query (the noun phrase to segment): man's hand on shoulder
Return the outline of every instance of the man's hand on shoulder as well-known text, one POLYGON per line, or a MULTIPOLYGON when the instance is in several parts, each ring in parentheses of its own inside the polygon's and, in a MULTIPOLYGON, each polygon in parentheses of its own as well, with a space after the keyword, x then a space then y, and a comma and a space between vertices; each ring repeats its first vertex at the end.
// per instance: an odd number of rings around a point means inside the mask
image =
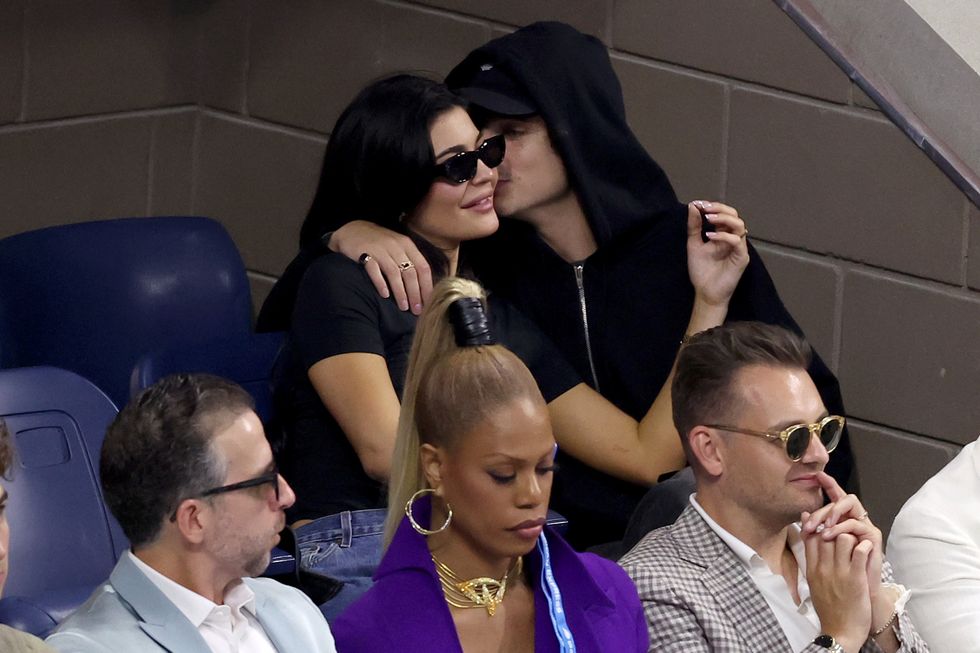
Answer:
POLYGON ((432 290, 432 276, 429 264, 409 237, 367 221, 355 220, 344 225, 333 232, 327 246, 331 251, 337 252, 363 265, 379 294, 386 299, 391 293, 402 311, 411 309, 413 314, 419 315, 432 290))

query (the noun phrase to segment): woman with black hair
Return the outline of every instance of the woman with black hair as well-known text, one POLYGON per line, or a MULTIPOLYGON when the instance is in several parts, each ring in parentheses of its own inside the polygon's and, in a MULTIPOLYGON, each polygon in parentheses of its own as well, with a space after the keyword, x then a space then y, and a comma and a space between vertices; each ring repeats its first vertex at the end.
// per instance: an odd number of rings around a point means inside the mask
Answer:
MULTIPOLYGON (((283 473, 295 486, 298 499, 290 512, 305 569, 322 571, 347 584, 347 597, 367 582, 380 556, 380 535, 385 503, 383 486, 388 476, 406 360, 416 319, 375 294, 359 264, 318 249, 317 234, 323 226, 308 218, 301 235, 302 252, 286 271, 281 285, 298 284, 285 357, 287 369, 275 392, 285 436, 278 457, 283 473)), ((464 109, 462 101, 437 82, 411 75, 397 75, 371 84, 360 93, 339 118, 326 150, 320 184, 310 215, 319 217, 358 216, 411 235, 436 270, 452 276, 459 268, 460 242, 494 233, 498 225, 492 199, 497 177, 493 169, 503 158, 502 137, 478 142, 478 132, 464 109)), ((562 383, 569 372, 555 372, 551 384, 562 383)))

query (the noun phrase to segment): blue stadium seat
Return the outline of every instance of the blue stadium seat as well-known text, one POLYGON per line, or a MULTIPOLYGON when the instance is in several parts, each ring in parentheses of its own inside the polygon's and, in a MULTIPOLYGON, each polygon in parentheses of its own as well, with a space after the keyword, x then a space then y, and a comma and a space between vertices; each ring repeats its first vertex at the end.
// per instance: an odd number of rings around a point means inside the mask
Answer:
POLYGON ((0 608, 0 622, 41 635, 82 602, 99 583, 105 580, 128 541, 104 504, 98 478, 99 455, 106 428, 118 412, 110 399, 90 382, 69 371, 51 367, 0 370, 0 416, 7 422, 17 455, 11 479, 4 483, 9 493, 7 514, 12 534, 10 546, 10 576, 0 608))
POLYGON ((94 382, 120 407, 129 399, 131 372, 140 356, 155 351, 174 351, 224 339, 246 338, 251 332, 251 294, 244 264, 230 236, 217 221, 200 217, 156 217, 119 219, 58 226, 14 235, 0 241, 0 368, 52 365, 71 370, 94 382))
POLYGON ((281 332, 255 334, 251 333, 236 333, 211 342, 151 351, 140 357, 132 372, 130 390, 133 396, 166 375, 178 372, 207 372, 235 381, 251 394, 255 401, 257 414, 267 426, 271 421, 273 414, 272 386, 270 377, 283 343, 285 334, 281 332))

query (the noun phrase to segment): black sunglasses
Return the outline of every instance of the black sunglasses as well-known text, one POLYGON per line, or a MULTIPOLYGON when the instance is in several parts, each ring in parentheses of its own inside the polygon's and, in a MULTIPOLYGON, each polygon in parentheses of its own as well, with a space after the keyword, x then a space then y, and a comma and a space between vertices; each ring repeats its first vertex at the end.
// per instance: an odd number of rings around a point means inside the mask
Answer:
POLYGON ((478 160, 483 162, 488 168, 494 168, 501 164, 504 157, 506 148, 504 135, 500 134, 484 140, 477 149, 458 153, 447 160, 434 166, 436 176, 444 178, 453 183, 462 184, 472 179, 476 174, 478 160))
POLYGON ((796 424, 780 431, 759 431, 730 426, 709 424, 708 427, 738 433, 766 438, 770 440, 780 440, 783 444, 788 457, 795 462, 801 460, 808 448, 812 437, 816 434, 828 453, 833 452, 839 442, 846 420, 843 416, 830 415, 813 424, 796 424))
MULTIPOLYGON (((275 497, 278 502, 280 495, 279 470, 274 463, 271 471, 258 477, 227 485, 209 489, 198 494, 197 497, 202 498, 239 490, 260 486, 266 484, 272 484, 274 488, 275 497)), ((176 508, 170 518, 171 522, 176 521, 176 508)), ((185 497, 186 499, 195 497, 185 497)))

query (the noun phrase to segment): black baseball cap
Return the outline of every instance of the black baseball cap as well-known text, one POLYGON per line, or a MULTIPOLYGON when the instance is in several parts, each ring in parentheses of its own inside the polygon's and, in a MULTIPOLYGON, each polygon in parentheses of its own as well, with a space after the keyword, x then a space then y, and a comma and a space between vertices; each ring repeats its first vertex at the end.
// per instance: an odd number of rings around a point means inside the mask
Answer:
POLYGON ((508 116, 525 116, 538 113, 535 103, 524 90, 508 75, 493 63, 488 62, 472 67, 468 75, 459 69, 453 71, 446 80, 453 91, 481 109, 496 114, 508 116))

